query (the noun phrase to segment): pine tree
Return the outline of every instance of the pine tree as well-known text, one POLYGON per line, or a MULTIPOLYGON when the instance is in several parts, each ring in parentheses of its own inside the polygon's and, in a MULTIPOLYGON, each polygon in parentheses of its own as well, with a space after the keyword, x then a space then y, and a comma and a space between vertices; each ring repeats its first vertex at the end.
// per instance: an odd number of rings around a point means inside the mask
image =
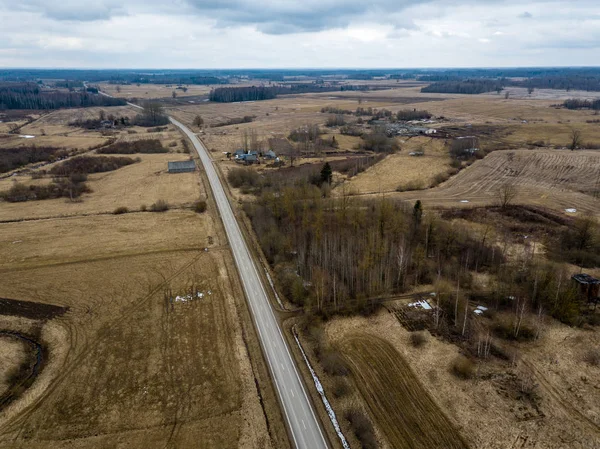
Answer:
POLYGON ((331 184, 332 180, 332 169, 329 163, 327 162, 326 162, 323 167, 320 174, 321 176, 321 182, 331 184))

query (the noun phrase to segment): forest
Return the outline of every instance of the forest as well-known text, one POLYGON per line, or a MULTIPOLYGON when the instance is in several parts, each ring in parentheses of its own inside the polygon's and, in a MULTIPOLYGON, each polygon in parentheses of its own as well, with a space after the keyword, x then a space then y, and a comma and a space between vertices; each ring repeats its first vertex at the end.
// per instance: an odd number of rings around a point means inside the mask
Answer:
POLYGON ((230 102, 266 100, 275 98, 279 95, 341 91, 346 90, 368 90, 368 86, 351 85, 335 86, 328 86, 315 83, 309 84, 292 84, 276 86, 226 87, 220 87, 212 90, 209 97, 210 101, 219 102, 230 102))
POLYGON ((428 86, 421 88, 421 92, 426 93, 444 93, 467 94, 479 94, 487 92, 498 91, 503 90, 505 83, 498 80, 479 79, 477 80, 449 81, 443 81, 435 82, 428 86))
POLYGON ((90 107, 95 106, 118 106, 126 104, 125 100, 103 96, 87 92, 77 92, 71 91, 67 92, 55 91, 54 90, 48 91, 41 89, 36 83, 6 83, 0 85, 0 110, 5 109, 16 109, 45 110, 63 108, 90 107))
POLYGON ((600 99, 592 100, 572 99, 568 99, 563 102, 563 106, 568 109, 574 110, 579 109, 585 109, 600 110, 600 99))

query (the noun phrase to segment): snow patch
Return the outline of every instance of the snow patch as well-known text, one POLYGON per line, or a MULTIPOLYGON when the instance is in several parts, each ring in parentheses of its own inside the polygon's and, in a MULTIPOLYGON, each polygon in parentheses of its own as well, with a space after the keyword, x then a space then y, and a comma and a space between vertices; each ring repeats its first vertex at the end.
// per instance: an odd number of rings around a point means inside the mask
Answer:
POLYGON ((33 135, 19 135, 20 138, 31 139, 36 137, 33 135))
POLYGON ((295 328, 293 328, 293 334, 296 342, 302 354, 304 360, 310 372, 318 392, 324 404, 330 419, 332 423, 344 449, 350 449, 350 447, 344 436, 340 427, 335 413, 326 397, 323 387, 318 377, 312 367, 308 359, 298 338, 295 328))
POLYGON ((285 308, 276 290, 272 279, 269 272, 266 268, 264 268, 266 276, 274 294, 277 301, 279 305, 282 309, 286 309, 285 308))
POLYGON ((431 310, 432 308, 432 306, 424 299, 411 303, 408 304, 409 307, 422 308, 425 310, 431 310))
POLYGON ((566 211, 564 212, 571 213, 576 213, 577 211, 577 209, 573 208, 568 208, 564 210, 566 211))
POLYGON ((464 203, 469 203, 469 200, 462 200, 459 202, 464 203))
POLYGON ((474 313, 478 315, 482 315, 484 312, 488 310, 488 308, 484 306, 478 305, 474 311, 474 313))
MULTIPOLYGON (((180 303, 185 303, 190 302, 197 299, 201 299, 205 296, 205 292, 198 292, 194 295, 190 294, 186 295, 178 295, 174 298, 171 298, 171 302, 180 303)), ((210 295, 213 293, 209 290, 206 294, 210 295)))

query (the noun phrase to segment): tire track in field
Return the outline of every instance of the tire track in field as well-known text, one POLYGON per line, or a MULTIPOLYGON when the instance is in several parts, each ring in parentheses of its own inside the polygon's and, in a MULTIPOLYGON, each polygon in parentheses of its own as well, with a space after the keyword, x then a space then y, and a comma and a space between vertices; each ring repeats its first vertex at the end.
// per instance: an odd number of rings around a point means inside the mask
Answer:
POLYGON ((390 343, 380 338, 366 334, 356 334, 344 339, 340 344, 343 356, 347 361, 361 393, 367 403, 371 413, 392 447, 399 449, 429 449, 433 448, 456 449, 465 449, 469 446, 450 420, 441 410, 423 386, 408 364, 390 343))
MULTIPOLYGON (((4 425, 0 435, 12 432, 16 432, 13 440, 16 442, 20 437, 28 421, 44 400, 58 388, 85 359, 91 355, 90 348, 92 342, 86 339, 83 343, 82 347, 78 348, 78 352, 71 361, 66 362, 61 372, 52 382, 44 392, 22 412, 4 425)), ((160 292, 174 279, 190 267, 200 259, 204 253, 203 252, 196 254, 192 259, 161 282, 143 297, 138 301, 134 301, 126 307, 122 313, 107 324, 107 329, 114 329, 139 309, 143 305, 150 301, 154 295, 160 292)), ((110 336, 107 331, 93 340, 93 344, 100 345, 110 336)), ((27 439, 23 443, 23 447, 27 447, 27 439)), ((69 356, 72 351, 71 346, 69 356)))
POLYGON ((564 411, 566 415, 570 417, 572 421, 578 424, 592 434, 596 434, 596 437, 600 437, 600 426, 580 411, 568 400, 564 398, 562 394, 553 384, 550 380, 548 380, 540 370, 536 368, 534 364, 524 359, 521 362, 528 368, 551 399, 554 402, 564 411))

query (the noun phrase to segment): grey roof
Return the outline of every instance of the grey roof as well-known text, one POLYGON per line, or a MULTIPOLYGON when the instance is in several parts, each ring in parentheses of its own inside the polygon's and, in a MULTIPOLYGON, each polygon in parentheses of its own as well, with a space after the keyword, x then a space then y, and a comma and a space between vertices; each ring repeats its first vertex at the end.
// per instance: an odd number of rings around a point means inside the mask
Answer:
POLYGON ((572 276, 573 279, 582 284, 590 284, 594 285, 596 284, 600 284, 600 280, 593 277, 587 274, 581 273, 572 276))
POLYGON ((195 170, 196 166, 194 161, 193 160, 190 160, 186 161, 180 161, 168 162, 168 169, 169 171, 176 170, 195 170))

